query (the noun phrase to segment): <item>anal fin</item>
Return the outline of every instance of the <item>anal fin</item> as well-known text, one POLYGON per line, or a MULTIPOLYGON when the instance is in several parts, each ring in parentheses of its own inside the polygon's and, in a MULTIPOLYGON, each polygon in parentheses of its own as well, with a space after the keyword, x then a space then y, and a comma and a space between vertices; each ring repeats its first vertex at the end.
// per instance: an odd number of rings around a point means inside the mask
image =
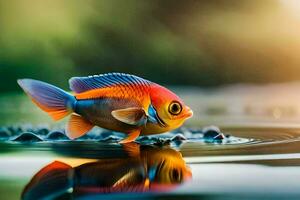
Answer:
POLYGON ((74 139, 79 137, 85 134, 89 131, 95 126, 88 121, 79 115, 73 113, 70 118, 66 128, 66 132, 67 136, 71 139, 74 139))
POLYGON ((122 146, 125 152, 127 152, 130 157, 139 157, 140 155, 140 144, 133 142, 129 142, 131 143, 126 143, 122 144, 122 146))
POLYGON ((139 129, 136 130, 128 134, 128 137, 127 137, 119 142, 120 143, 122 144, 132 142, 140 135, 141 130, 139 129))

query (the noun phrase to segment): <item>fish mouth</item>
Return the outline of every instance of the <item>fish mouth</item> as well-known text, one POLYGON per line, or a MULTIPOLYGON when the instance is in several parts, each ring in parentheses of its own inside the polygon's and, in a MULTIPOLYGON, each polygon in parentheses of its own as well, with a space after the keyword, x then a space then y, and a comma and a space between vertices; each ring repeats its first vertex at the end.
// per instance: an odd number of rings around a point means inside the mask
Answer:
POLYGON ((184 115, 184 119, 185 117, 187 119, 192 117, 193 115, 193 111, 188 107, 187 106, 187 111, 184 115))

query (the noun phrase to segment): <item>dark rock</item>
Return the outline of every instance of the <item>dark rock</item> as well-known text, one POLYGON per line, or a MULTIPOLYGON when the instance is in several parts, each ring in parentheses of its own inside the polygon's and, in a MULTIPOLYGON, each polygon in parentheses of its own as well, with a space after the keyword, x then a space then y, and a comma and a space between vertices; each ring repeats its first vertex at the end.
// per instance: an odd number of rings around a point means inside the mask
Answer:
POLYGON ((22 134, 18 136, 13 139, 12 140, 12 141, 25 142, 36 142, 43 141, 43 139, 35 134, 31 132, 26 132, 22 133, 22 134))
POLYGON ((203 138, 206 139, 213 139, 219 135, 220 133, 213 130, 208 130, 210 131, 206 131, 203 135, 203 138))
POLYGON ((219 128, 220 127, 214 126, 206 126, 208 127, 204 127, 202 130, 202 131, 205 135, 205 132, 210 131, 214 131, 220 133, 221 132, 219 128))
POLYGON ((178 134, 176 135, 169 140, 174 141, 183 141, 188 139, 184 136, 185 135, 180 134, 178 134))
POLYGON ((69 139, 63 132, 59 131, 52 131, 45 137, 49 140, 69 140, 69 139))
POLYGON ((203 129, 203 138, 205 141, 206 142, 222 142, 225 137, 223 133, 222 133, 218 127, 210 126, 212 127, 207 127, 203 129))

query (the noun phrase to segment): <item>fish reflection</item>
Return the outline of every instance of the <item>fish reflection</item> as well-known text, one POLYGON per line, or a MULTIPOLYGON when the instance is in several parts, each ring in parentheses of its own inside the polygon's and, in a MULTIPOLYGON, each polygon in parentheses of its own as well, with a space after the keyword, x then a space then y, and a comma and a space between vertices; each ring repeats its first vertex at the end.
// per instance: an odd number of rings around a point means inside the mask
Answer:
POLYGON ((41 169, 31 180, 24 189, 22 195, 22 199, 50 199, 64 197, 75 197, 84 195, 101 193, 142 192, 150 192, 169 191, 185 181, 190 179, 192 175, 190 170, 183 159, 180 153, 175 150, 168 147, 161 148, 150 146, 139 146, 135 144, 133 146, 127 145, 123 148, 128 152, 130 156, 126 158, 103 159, 95 160, 88 159, 88 160, 77 159, 75 163, 65 159, 61 161, 55 161, 41 169))

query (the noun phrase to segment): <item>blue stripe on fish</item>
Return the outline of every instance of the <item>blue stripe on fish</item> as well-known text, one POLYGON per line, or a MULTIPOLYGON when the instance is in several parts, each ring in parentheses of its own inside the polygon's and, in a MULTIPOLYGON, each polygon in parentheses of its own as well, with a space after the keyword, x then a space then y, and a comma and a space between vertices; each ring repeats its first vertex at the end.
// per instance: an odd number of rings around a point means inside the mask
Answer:
POLYGON ((74 77, 69 80, 70 89, 75 92, 79 93, 94 89, 108 87, 120 84, 124 84, 128 85, 132 84, 139 85, 149 85, 151 82, 137 76, 123 73, 107 73, 109 74, 104 74, 85 77, 74 77))

